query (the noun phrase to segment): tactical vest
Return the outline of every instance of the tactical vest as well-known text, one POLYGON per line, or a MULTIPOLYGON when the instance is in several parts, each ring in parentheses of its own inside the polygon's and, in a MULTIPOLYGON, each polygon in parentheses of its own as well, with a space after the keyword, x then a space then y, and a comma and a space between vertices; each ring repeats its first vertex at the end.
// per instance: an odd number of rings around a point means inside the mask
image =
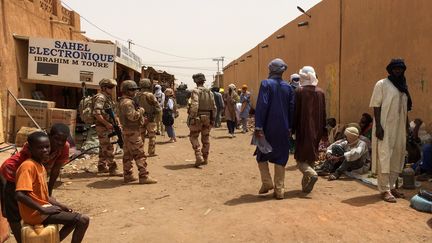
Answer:
MULTIPOLYGON (((106 111, 104 110, 111 108, 115 111, 113 112, 116 113, 116 107, 115 103, 112 99, 112 98, 103 93, 96 93, 92 98, 92 110, 95 111, 96 99, 103 100, 104 104, 103 105, 103 109, 101 110, 101 114, 104 119, 109 122, 112 122, 110 117, 106 111)), ((95 120, 96 124, 103 125, 99 121, 95 120)))
POLYGON ((210 90, 206 88, 202 87, 199 87, 198 90, 199 95, 198 100, 198 113, 209 113, 213 111, 214 107, 214 99, 212 99, 212 94, 210 90))
MULTIPOLYGON (((139 129, 143 122, 143 117, 136 121, 132 121, 127 118, 126 115, 127 110, 126 108, 126 104, 130 102, 133 106, 134 101, 130 98, 126 97, 121 97, 119 103, 119 116, 120 122, 124 129, 128 130, 133 129, 139 129)), ((136 109, 135 106, 134 109, 136 109)))
POLYGON ((149 101, 151 97, 149 92, 141 92, 137 94, 136 99, 137 102, 140 107, 144 108, 146 117, 147 117, 150 122, 154 122, 154 121, 156 114, 156 109, 153 104, 152 106, 149 101))

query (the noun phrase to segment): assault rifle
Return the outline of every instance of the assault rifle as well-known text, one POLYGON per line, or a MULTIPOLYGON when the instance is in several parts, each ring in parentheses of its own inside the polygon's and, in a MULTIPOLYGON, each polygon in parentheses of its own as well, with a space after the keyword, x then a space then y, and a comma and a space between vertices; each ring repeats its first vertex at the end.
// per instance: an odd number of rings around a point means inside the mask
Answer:
POLYGON ((117 143, 120 147, 121 148, 123 148, 123 144, 124 144, 123 140, 122 133, 121 129, 115 118, 115 116, 114 112, 112 108, 109 108, 105 109, 105 111, 110 117, 111 118, 114 131, 107 136, 110 138, 114 136, 117 136, 117 141, 113 143, 117 143))

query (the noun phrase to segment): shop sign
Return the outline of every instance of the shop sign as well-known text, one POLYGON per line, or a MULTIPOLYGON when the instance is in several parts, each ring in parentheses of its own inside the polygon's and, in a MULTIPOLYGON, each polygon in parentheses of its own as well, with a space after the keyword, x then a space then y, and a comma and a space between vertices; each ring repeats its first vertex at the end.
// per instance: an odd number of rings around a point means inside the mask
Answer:
POLYGON ((140 73, 141 73, 142 61, 140 57, 133 52, 127 47, 121 44, 120 42, 116 41, 116 54, 115 61, 140 73))
POLYGON ((28 79, 35 80, 53 81, 53 83, 58 82, 62 84, 67 83, 73 83, 75 84, 85 82, 89 84, 97 85, 102 78, 113 78, 114 74, 115 45, 67 40, 35 38, 29 38, 28 59, 28 79))

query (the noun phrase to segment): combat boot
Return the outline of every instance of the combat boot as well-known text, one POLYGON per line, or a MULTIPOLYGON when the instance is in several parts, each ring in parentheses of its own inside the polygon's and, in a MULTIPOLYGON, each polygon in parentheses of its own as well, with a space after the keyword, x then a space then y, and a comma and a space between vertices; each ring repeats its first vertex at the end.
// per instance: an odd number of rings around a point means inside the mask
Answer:
POLYGON ((98 166, 98 173, 108 173, 109 171, 107 167, 105 166, 98 166))
POLYGON ((284 199, 284 187, 285 171, 285 167, 281 165, 275 164, 275 169, 274 182, 275 186, 274 195, 276 199, 284 199))
POLYGON ((197 156, 196 158, 195 167, 199 168, 198 167, 205 164, 205 161, 203 157, 201 156, 197 156))
POLYGON ((268 162, 258 162, 258 165, 260 172, 261 177, 262 185, 259 191, 259 194, 263 194, 267 193, 274 188, 271 176, 269 171, 268 162))
POLYGON ((145 176, 147 177, 143 177, 139 178, 139 184, 156 184, 157 182, 157 180, 153 178, 149 177, 151 176, 145 176))
POLYGON ((132 175, 127 175, 129 176, 124 176, 124 183, 129 183, 137 180, 137 178, 136 178, 132 175))

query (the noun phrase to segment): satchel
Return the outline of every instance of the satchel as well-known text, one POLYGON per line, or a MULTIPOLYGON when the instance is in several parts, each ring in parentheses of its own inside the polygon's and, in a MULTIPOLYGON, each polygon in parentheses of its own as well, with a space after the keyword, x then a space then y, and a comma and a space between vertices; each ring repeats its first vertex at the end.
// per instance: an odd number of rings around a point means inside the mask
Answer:
POLYGON ((174 123, 174 119, 172 114, 172 110, 168 109, 169 108, 164 108, 163 110, 162 119, 162 123, 166 126, 172 126, 174 123))

